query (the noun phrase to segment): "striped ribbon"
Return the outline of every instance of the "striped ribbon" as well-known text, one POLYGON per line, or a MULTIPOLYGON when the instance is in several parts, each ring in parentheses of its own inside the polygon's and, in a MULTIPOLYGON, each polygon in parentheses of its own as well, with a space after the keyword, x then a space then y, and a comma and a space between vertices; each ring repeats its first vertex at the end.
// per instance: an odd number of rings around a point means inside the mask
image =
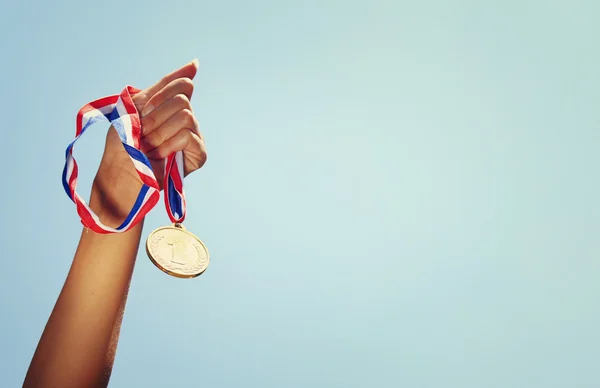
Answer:
MULTIPOLYGON (((124 232, 130 229, 140 221, 157 203, 160 197, 158 184, 150 163, 146 156, 140 151, 141 125, 139 114, 132 100, 132 96, 141 91, 131 86, 126 86, 120 94, 106 97, 93 101, 83 106, 77 114, 76 138, 66 147, 66 160, 62 177, 64 189, 69 197, 75 204, 83 225, 97 233, 106 234, 124 232), (121 225, 116 228, 109 227, 101 223, 99 218, 76 192, 78 169, 76 161, 73 156, 73 146, 91 125, 99 121, 109 121, 116 130, 125 150, 133 163, 138 174, 143 183, 137 198, 130 212, 121 225)), ((169 156, 165 161, 164 182, 165 204, 168 215, 172 222, 178 223, 183 222, 186 212, 186 204, 183 186, 184 169, 183 154, 179 151, 169 156)))

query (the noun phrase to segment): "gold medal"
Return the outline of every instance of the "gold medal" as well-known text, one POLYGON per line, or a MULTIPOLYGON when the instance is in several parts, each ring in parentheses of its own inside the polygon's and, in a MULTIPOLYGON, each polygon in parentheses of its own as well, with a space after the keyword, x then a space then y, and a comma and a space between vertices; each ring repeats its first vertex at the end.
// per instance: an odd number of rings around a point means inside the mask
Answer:
POLYGON ((181 224, 175 223, 174 225, 158 228, 152 232, 147 239, 146 248, 147 253, 151 261, 160 269, 169 275, 181 278, 191 278, 199 276, 207 269, 210 259, 208 250, 202 241, 197 237, 191 233, 181 224))

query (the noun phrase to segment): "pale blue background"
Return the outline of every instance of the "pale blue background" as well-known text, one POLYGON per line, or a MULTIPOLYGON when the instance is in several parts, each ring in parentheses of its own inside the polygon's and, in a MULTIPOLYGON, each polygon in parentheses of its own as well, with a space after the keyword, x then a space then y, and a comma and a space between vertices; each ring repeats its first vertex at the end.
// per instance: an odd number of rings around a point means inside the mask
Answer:
MULTIPOLYGON (((87 101, 119 91, 126 84, 145 87, 167 72, 198 56, 201 65, 193 104, 206 138, 210 158, 204 169, 186 179, 189 204, 188 224, 209 246, 213 260, 205 276, 189 281, 170 278, 156 269, 140 250, 111 383, 111 387, 525 387, 599 387, 600 325, 599 99, 600 95, 598 1, 309 1, 297 2, 267 1, 206 1, 3 2, 0 11, 2 146, 3 185, 0 194, 2 279, 0 283, 0 387, 19 387, 70 264, 81 226, 60 182, 65 147, 75 132, 75 113, 87 101)), ((74 151, 82 167, 81 192, 86 195, 101 153, 105 126, 97 125, 74 151)), ((144 234, 168 221, 162 206, 150 214, 144 234)))

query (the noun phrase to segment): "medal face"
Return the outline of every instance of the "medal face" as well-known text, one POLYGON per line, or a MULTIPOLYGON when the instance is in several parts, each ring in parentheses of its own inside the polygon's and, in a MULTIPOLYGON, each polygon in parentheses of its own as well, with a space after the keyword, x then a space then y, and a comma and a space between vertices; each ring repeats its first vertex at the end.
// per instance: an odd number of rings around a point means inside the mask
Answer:
POLYGON ((146 247, 147 253, 151 261, 161 270, 170 275, 181 278, 191 278, 201 275, 207 268, 210 260, 207 248, 199 238, 187 231, 183 225, 177 224, 156 229, 148 236, 146 247))

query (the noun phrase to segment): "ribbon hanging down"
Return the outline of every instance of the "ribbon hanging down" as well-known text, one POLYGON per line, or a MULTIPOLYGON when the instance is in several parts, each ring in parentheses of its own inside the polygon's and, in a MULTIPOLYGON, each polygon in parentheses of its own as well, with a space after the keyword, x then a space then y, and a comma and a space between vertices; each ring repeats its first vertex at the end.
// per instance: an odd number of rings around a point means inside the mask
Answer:
MULTIPOLYGON (((95 232, 103 234, 125 232, 141 221, 148 212, 153 209, 160 197, 159 186, 148 158, 140 150, 140 141, 142 130, 139 114, 131 97, 141 91, 131 86, 126 86, 120 94, 106 97, 93 101, 83 106, 77 114, 76 137, 66 148, 66 161, 62 176, 63 186, 68 196, 75 204, 83 225, 95 232), (134 205, 122 224, 115 228, 104 225, 83 199, 76 192, 78 169, 76 161, 73 155, 73 146, 91 125, 100 121, 109 121, 116 130, 125 150, 128 154, 143 184, 134 205)), ((165 203, 169 217, 172 222, 181 222, 185 219, 186 204, 183 186, 184 167, 183 154, 179 151, 166 158, 165 162, 164 181, 165 203)))

